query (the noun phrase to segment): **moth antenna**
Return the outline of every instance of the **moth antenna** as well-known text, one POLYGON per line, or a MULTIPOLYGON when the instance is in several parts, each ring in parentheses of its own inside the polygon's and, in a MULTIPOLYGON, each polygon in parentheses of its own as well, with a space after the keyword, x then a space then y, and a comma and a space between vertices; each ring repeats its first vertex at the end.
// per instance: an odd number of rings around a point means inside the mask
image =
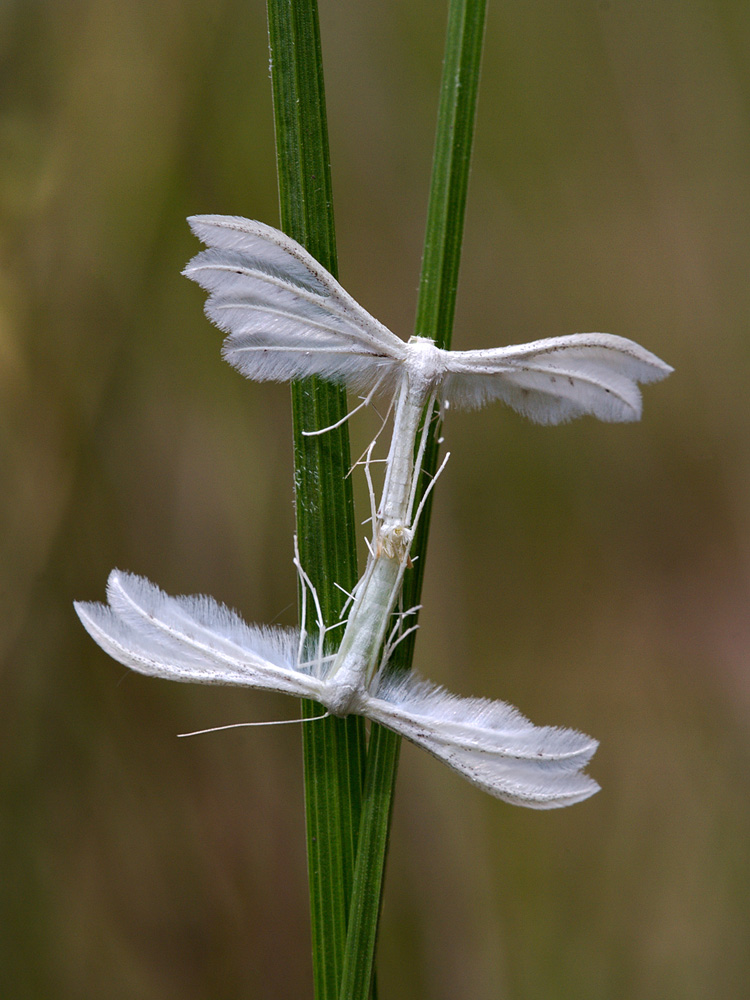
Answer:
POLYGON ((295 532, 294 537, 294 557, 293 562, 300 581, 301 597, 300 620, 300 637, 298 646, 297 659, 298 664, 300 663, 307 638, 306 622, 307 618, 307 596, 305 580, 301 570, 301 566, 299 558, 299 550, 297 534, 295 532))
POLYGON ((401 628, 406 617, 418 613, 423 606, 420 604, 408 609, 397 613, 395 623, 383 646, 383 652, 379 666, 374 677, 374 682, 377 687, 384 669, 391 658, 393 652, 399 643, 409 634, 414 631, 420 626, 416 623, 397 637, 398 630, 401 628))
POLYGON ((177 738, 184 738, 238 728, 247 728, 291 724, 296 724, 314 721, 328 717, 330 713, 327 710, 324 714, 306 718, 285 720, 278 720, 255 722, 244 722, 215 727, 187 733, 177 734, 177 738))
POLYGON ((399 629, 407 617, 417 613, 422 609, 422 605, 420 604, 412 607, 404 611, 400 611, 395 614, 396 621, 385 643, 386 648, 390 646, 399 629))
MULTIPOLYGON (((393 651, 401 640, 396 638, 398 631, 404 623, 404 619, 409 615, 415 614, 421 609, 422 605, 418 604, 406 611, 400 611, 396 617, 396 622, 389 634, 383 645, 383 660, 389 660, 393 651)), ((417 627, 413 624, 409 630, 411 632, 417 627)))
POLYGON ((321 429, 311 430, 304 430, 301 432, 303 436, 318 436, 337 428, 342 425, 361 409, 369 405, 373 397, 378 390, 385 377, 385 372, 376 381, 369 393, 364 397, 359 397, 363 400, 338 421, 333 424, 321 429))
POLYGON ((341 609, 339 616, 339 621, 333 625, 329 627, 329 630, 336 627, 348 623, 348 618, 344 617, 347 610, 355 598, 356 590, 356 585, 352 592, 348 591, 335 581, 334 586, 345 595, 347 599, 341 609))
POLYGON ((374 447, 376 438, 374 439, 367 450, 364 469, 368 490, 371 514, 371 520, 373 528, 373 540, 377 529, 377 503, 370 470, 370 463, 372 451, 374 447))
POLYGON ((337 654, 335 653, 331 653, 319 658, 318 656, 313 660, 308 660, 300 662, 297 665, 298 670, 302 670, 306 668, 310 668, 322 664, 329 663, 335 659, 337 654))
POLYGON ((436 471, 430 482, 426 488, 413 519, 412 529, 415 529, 422 513, 427 499, 430 493, 434 487, 439 477, 444 470, 447 463, 450 457, 450 452, 447 452, 442 462, 436 471))
POLYGON ((378 687, 383 674, 397 646, 410 634, 419 629, 419 624, 415 623, 399 635, 394 642, 385 643, 381 662, 375 674, 373 681, 375 689, 378 687))
POLYGON ((351 601, 354 595, 352 590, 352 592, 347 590, 337 582, 334 582, 334 586, 340 591, 347 596, 348 600, 351 601))
MULTIPOLYGON (((303 606, 306 610, 306 605, 304 599, 304 591, 305 585, 309 588, 311 596, 313 600, 316 612, 316 618, 319 630, 318 641, 318 658, 322 663, 325 637, 327 630, 325 625, 321 607, 316 590, 309 577, 302 567, 299 556, 298 540, 295 533, 295 562, 303 587, 303 606)), ((301 633, 301 641, 304 628, 304 618, 301 633)), ((301 658, 301 650, 298 658, 301 658)))
MULTIPOLYGON (((427 403, 425 410, 425 416, 418 451, 414 461, 414 469, 408 507, 409 516, 411 516, 415 499, 425 451, 436 398, 436 391, 433 391, 427 403)), ((413 529, 416 523, 415 519, 410 525, 413 529)))
MULTIPOLYGON (((361 464, 372 447, 377 441, 385 426, 393 409, 394 401, 392 397, 384 416, 376 410, 381 418, 381 425, 368 446, 361 454, 357 460, 353 463, 347 474, 347 477, 352 474, 355 468, 361 464)), ((384 459, 375 461, 386 461, 384 459)))
MULTIPOLYGON (((334 629, 346 624, 348 620, 344 618, 340 618, 338 621, 329 626, 325 626, 325 630, 326 636, 334 629)), ((321 660, 325 660, 328 657, 321 657, 321 660)))

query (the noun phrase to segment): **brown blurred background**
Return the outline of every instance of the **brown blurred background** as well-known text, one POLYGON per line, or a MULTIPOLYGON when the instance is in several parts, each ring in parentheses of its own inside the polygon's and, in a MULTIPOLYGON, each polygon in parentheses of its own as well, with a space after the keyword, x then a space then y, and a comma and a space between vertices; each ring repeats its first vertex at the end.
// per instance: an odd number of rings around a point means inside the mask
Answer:
MULTIPOLYGON (((454 347, 487 347, 579 331, 602 330, 632 337, 676 366, 675 376, 647 391, 640 425, 535 427, 499 407, 449 417, 444 434, 453 456, 439 485, 417 662, 421 671, 463 693, 506 698, 539 722, 575 726, 602 740, 591 769, 604 791, 584 805, 548 814, 514 809, 482 795, 424 754, 404 747, 380 946, 381 994, 392 999, 681 998, 745 997, 748 983, 748 671, 750 252, 750 6, 733 2, 496 3, 490 6, 454 347)), ((210 592, 258 622, 294 622, 292 470, 288 389, 247 383, 219 359, 220 334, 202 317, 203 294, 178 273, 198 247, 183 219, 190 213, 226 212, 278 223, 264 4, 255 2, 18 1, 0 7, 0 425, 2 492, 0 994, 10 998, 297 998, 311 996, 299 734, 285 727, 176 741, 177 732, 232 721, 291 717, 298 709, 285 698, 151 682, 114 665, 88 638, 72 612, 73 598, 99 599, 112 566, 145 574, 173 593, 210 592)), ((444 32, 445 4, 321 0, 341 279, 365 307, 406 338, 413 324, 444 32)), ((363 414, 352 421, 353 448, 368 442, 376 417, 363 414)))

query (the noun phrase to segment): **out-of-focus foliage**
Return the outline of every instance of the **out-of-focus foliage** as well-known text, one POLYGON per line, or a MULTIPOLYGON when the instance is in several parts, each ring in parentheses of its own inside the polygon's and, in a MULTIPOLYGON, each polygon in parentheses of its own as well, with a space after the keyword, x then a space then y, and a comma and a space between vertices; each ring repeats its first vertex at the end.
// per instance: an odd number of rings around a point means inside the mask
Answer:
MULTIPOLYGON (((630 336, 675 365, 676 375, 647 391, 641 425, 534 428, 501 408, 449 416, 445 432, 453 457, 438 489, 417 665, 459 692, 508 698, 539 723, 570 724, 602 739, 592 770, 604 790, 586 805, 548 815, 514 810, 476 792, 409 747, 403 753, 381 940, 380 989, 389 998, 710 998, 741 995, 748 980, 748 785, 750 498, 747 410, 750 232, 750 12, 732 2, 562 4, 540 2, 491 5, 454 347, 484 347, 585 330, 630 336)), ((287 728, 230 733, 181 742, 173 734, 216 723, 286 716, 287 700, 158 683, 125 674, 89 640, 72 612, 72 599, 100 599, 112 565, 148 575, 171 593, 208 591, 258 622, 295 620, 289 390, 247 383, 219 359, 220 336, 201 315, 202 297, 178 272, 197 247, 183 219, 193 212, 228 212, 278 222, 263 3, 17 2, 0 10, 0 425, 2 600, 0 993, 13 998, 308 996, 310 979, 298 734, 287 728)), ((320 2, 342 282, 364 305, 405 337, 413 321, 444 29, 434 3, 320 2)), ((370 440, 374 416, 353 421, 354 448, 370 440)))

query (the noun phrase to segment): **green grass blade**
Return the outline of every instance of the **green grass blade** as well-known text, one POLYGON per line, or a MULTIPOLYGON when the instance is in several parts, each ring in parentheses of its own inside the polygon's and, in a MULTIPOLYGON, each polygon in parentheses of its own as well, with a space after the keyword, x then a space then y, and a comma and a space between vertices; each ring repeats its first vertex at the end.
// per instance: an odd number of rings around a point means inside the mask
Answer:
POLYGON ((485 18, 486 0, 451 0, 429 203, 415 329, 418 335, 433 339, 439 347, 449 349, 454 315, 478 89, 485 18))
MULTIPOLYGON (((300 242, 334 275, 337 269, 324 91, 316 0, 267 0, 281 218, 282 229, 300 242)), ((361 718, 334 719, 303 725, 308 859, 315 995, 318 1000, 329 1000, 338 994, 345 942, 360 812, 360 803, 365 754, 365 731, 361 718)), ((330 426, 347 413, 345 391, 318 378, 292 385, 297 526, 301 562, 316 588, 327 625, 337 621, 344 597, 334 583, 351 590, 357 579, 354 515, 349 470, 349 446, 347 425, 317 437, 303 437, 300 431, 330 426)), ((312 703, 303 703, 303 715, 320 714, 320 709, 312 703)))
MULTIPOLYGON (((415 332, 434 340, 441 347, 449 348, 454 314, 484 29, 486 0, 451 0, 450 6, 429 205, 415 332)), ((340 1000, 362 1000, 367 997, 372 974, 391 812, 401 739, 390 731, 373 724, 369 744, 359 840, 340 1000)), ((414 567, 406 574, 404 586, 404 608, 419 604, 425 563, 432 494, 430 494, 413 545, 414 567)), ((394 669, 410 669, 413 656, 415 632, 397 647, 392 662, 394 669)), ((437 468, 438 445, 436 435, 431 435, 425 460, 422 489, 437 468)))

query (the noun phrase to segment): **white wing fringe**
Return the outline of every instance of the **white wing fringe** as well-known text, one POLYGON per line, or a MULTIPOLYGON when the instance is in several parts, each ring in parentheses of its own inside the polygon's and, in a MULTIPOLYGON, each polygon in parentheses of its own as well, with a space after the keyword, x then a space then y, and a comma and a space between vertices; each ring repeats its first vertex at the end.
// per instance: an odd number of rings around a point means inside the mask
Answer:
POLYGON ((420 746, 488 793, 509 803, 540 809, 562 807, 585 800, 599 790, 599 784, 582 772, 597 748, 598 741, 571 729, 535 726, 514 707, 501 701, 457 696, 413 673, 390 677, 376 696, 370 698, 366 714, 420 746))
POLYGON ((234 612, 207 596, 169 596, 145 578, 113 569, 109 577, 107 588, 108 605, 76 601, 75 608, 84 626, 95 641, 117 661, 140 673, 172 680, 273 690, 301 697, 319 698, 324 686, 320 679, 295 667, 299 637, 296 630, 249 626, 234 612))
POLYGON ((490 401, 500 400, 527 418, 541 424, 556 424, 587 414, 607 422, 626 422, 640 419, 642 404, 638 383, 650 383, 664 378, 674 370, 656 356, 629 339, 605 333, 583 333, 540 340, 523 345, 486 350, 450 352, 451 364, 443 393, 454 405, 464 408, 478 408, 490 401))
MULTIPOLYGON (((328 664, 318 664, 301 670, 296 664, 299 637, 297 631, 249 626, 238 615, 209 597, 170 597, 147 579, 115 570, 110 575, 107 590, 108 604, 76 602, 79 618, 95 641, 119 662, 143 674, 179 681, 239 686, 269 690, 314 699, 327 707, 336 690, 336 677, 327 677, 328 664)), ((374 695, 362 689, 357 700, 357 712, 391 729, 427 750, 480 788, 505 801, 534 808, 560 807, 584 800, 599 789, 595 781, 581 773, 597 747, 597 742, 573 730, 534 726, 514 708, 502 702, 456 696, 412 674, 386 680, 374 695)))
POLYGON ((182 273, 210 293, 204 309, 209 319, 228 335, 223 348, 224 357, 250 379, 284 381, 316 374, 343 382, 353 390, 370 389, 380 379, 385 390, 390 373, 394 386, 400 364, 406 353, 406 344, 364 310, 300 244, 270 226, 234 216, 201 216, 188 219, 195 234, 209 247, 190 261, 182 273))

